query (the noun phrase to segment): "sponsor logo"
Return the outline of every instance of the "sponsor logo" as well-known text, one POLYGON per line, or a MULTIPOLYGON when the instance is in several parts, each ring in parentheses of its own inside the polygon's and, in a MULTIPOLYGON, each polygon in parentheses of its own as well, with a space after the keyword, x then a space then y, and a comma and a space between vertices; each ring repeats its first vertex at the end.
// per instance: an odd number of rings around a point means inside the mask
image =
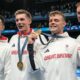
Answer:
MULTIPOLYGON (((19 54, 18 53, 18 51, 16 50, 14 50, 10 53, 13 55, 19 54)), ((25 50, 24 49, 23 54, 28 54, 28 52, 29 51, 25 50)))
POLYGON ((48 60, 58 58, 71 58, 72 56, 72 54, 66 53, 62 54, 56 54, 48 55, 44 57, 44 60, 48 60))
POLYGON ((13 44, 12 47, 15 47, 15 44, 13 44))
POLYGON ((49 49, 45 50, 45 52, 43 53, 49 52, 49 49))

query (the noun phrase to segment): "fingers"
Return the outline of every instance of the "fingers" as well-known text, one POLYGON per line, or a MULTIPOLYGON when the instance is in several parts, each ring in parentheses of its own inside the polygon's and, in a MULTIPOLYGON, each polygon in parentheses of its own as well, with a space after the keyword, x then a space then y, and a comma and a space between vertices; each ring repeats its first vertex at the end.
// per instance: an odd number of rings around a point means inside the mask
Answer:
POLYGON ((41 30, 36 30, 38 31, 33 31, 29 36, 28 34, 28 39, 29 43, 32 43, 36 40, 34 39, 38 39, 36 38, 41 34, 41 30))

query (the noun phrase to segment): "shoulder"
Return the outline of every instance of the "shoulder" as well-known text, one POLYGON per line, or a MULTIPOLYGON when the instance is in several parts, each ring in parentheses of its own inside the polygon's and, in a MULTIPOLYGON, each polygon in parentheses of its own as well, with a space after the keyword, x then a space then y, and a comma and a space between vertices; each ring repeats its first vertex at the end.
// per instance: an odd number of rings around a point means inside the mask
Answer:
POLYGON ((18 36, 18 34, 16 34, 12 36, 9 42, 14 41, 15 41, 18 36))
POLYGON ((7 40, 8 38, 7 37, 2 35, 2 38, 1 36, 0 40, 7 40))
POLYGON ((70 42, 76 42, 76 39, 69 36, 70 37, 65 38, 70 42))
POLYGON ((47 39, 44 35, 40 34, 42 35, 39 35, 37 39, 34 41, 41 44, 41 43, 45 43, 44 44, 48 42, 48 37, 47 39))
POLYGON ((18 36, 16 33, 15 35, 13 35, 9 41, 9 44, 12 45, 13 45, 14 42, 15 44, 16 40, 17 42, 18 36))
POLYGON ((80 42, 80 35, 79 35, 76 40, 78 42, 80 42))
POLYGON ((11 48, 10 44, 8 43, 4 43, 0 42, 0 49, 2 50, 3 49, 7 49, 11 48))
POLYGON ((16 34, 12 36, 11 39, 14 38, 18 37, 18 34, 16 34))
POLYGON ((0 38, 0 42, 8 42, 8 37, 2 35, 0 38))
POLYGON ((11 45, 10 47, 9 43, 1 43, 0 41, 0 54, 1 52, 0 57, 1 57, 5 60, 8 61, 6 60, 10 59, 11 55, 11 45))
POLYGON ((70 46, 74 47, 78 44, 77 43, 76 39, 71 37, 68 37, 64 40, 65 44, 69 44, 70 46))

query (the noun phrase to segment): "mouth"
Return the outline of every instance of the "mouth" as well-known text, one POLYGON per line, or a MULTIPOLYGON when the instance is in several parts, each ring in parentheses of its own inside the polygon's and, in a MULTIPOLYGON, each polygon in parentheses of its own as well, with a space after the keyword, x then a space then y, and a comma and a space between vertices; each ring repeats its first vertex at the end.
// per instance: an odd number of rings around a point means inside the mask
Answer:
POLYGON ((56 28, 57 26, 58 25, 54 25, 50 26, 50 28, 56 28))
POLYGON ((21 24, 16 25, 19 27, 17 28, 20 28, 25 27, 23 26, 25 25, 21 24))
POLYGON ((58 25, 53 25, 55 26, 50 26, 50 30, 54 32, 55 31, 58 29, 57 26, 58 25))

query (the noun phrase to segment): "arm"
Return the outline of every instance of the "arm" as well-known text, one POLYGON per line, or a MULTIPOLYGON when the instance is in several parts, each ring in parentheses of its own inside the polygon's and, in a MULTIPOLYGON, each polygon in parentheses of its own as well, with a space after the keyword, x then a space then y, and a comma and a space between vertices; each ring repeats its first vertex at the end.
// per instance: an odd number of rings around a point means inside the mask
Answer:
POLYGON ((4 52, 5 52, 4 63, 4 72, 5 80, 10 80, 10 76, 11 66, 11 56, 10 49, 11 49, 9 45, 8 45, 4 52))
POLYGON ((35 59, 34 61, 35 56, 33 48, 33 44, 28 44, 29 57, 30 63, 33 70, 33 71, 30 72, 30 75, 33 80, 44 80, 44 69, 42 69, 42 66, 40 64, 41 60, 43 59, 38 56, 36 57, 39 57, 40 59, 38 61, 38 58, 36 59, 39 63, 37 65, 36 63, 35 59), (39 65, 38 66, 38 67, 35 66, 39 65))

